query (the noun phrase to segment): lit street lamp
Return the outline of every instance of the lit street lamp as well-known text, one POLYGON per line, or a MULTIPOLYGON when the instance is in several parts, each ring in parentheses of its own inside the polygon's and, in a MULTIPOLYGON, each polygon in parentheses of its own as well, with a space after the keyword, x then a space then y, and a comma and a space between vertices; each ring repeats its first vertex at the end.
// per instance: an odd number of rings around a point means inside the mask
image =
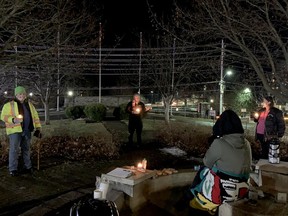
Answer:
POLYGON ((72 92, 71 90, 67 92, 68 96, 71 96, 69 97, 73 96, 74 92, 73 94, 73 90, 72 92))
POLYGON ((71 90, 70 90, 67 92, 68 98, 69 103, 68 101, 69 105, 70 104, 72 99, 72 106, 74 106, 74 92, 71 90))
POLYGON ((223 77, 223 70, 221 70, 221 75, 219 84, 220 86, 220 93, 219 108, 219 115, 221 115, 223 111, 223 104, 224 90, 225 86, 224 83, 225 83, 224 79, 226 76, 226 75, 230 76, 228 75, 232 75, 232 71, 228 70, 230 71, 227 71, 225 75, 223 77))
POLYGON ((247 93, 245 94, 250 93, 251 93, 250 87, 249 89, 248 87, 244 89, 244 93, 247 93))

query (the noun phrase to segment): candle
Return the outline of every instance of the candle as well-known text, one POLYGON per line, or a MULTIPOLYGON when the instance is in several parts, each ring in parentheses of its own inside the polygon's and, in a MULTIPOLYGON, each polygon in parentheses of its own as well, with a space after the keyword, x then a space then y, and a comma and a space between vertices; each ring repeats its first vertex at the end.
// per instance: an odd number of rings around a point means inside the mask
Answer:
POLYGON ((136 112, 139 113, 140 113, 140 108, 136 108, 136 112))
POLYGON ((259 113, 255 112, 254 117, 257 119, 259 117, 259 113))
POLYGON ((138 169, 142 169, 143 167, 142 163, 139 162, 137 166, 138 169))
POLYGON ((146 170, 147 164, 147 160, 144 158, 142 161, 142 165, 144 170, 146 170))

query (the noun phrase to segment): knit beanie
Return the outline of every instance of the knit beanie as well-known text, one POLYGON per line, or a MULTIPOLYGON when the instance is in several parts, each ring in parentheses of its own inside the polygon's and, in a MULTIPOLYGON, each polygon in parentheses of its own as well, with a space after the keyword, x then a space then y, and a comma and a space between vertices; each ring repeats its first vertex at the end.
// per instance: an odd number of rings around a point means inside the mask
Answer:
POLYGON ((274 103, 273 97, 271 96, 265 96, 264 98, 269 102, 273 102, 274 103))
POLYGON ((18 94, 26 94, 26 92, 25 88, 21 86, 17 86, 14 91, 15 92, 15 96, 18 94))
POLYGON ((272 96, 265 96, 264 99, 266 99, 269 103, 270 101, 270 107, 273 107, 274 105, 274 100, 272 96))

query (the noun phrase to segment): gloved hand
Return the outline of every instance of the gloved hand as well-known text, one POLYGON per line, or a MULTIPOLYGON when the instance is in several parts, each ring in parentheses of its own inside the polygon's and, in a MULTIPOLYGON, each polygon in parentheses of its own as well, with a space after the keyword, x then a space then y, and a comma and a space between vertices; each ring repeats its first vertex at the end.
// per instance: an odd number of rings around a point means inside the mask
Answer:
POLYGON ((22 123, 23 122, 23 118, 18 118, 16 117, 12 119, 12 122, 15 124, 22 123))
POLYGON ((42 134, 40 130, 38 129, 36 129, 33 135, 34 136, 38 138, 42 138, 42 134))

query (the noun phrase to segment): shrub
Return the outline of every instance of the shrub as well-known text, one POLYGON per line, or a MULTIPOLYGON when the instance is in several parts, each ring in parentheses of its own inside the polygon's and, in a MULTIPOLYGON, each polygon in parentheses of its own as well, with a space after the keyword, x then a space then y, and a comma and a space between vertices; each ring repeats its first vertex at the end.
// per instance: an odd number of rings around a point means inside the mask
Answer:
POLYGON ((102 121, 106 115, 106 107, 102 104, 92 104, 85 106, 84 111, 85 115, 91 120, 98 122, 102 121))
MULTIPOLYGON (((209 147, 208 139, 211 135, 211 127, 199 126, 189 124, 171 122, 170 126, 166 125, 158 128, 156 138, 158 143, 167 146, 175 146, 185 151, 189 155, 196 157, 204 157, 205 154, 209 147)), ((250 142, 252 153, 253 159, 259 159, 261 154, 261 146, 259 141, 255 141, 255 136, 245 133, 245 138, 250 142)), ((288 161, 288 145, 286 145, 287 141, 286 139, 282 138, 280 145, 280 161, 288 161)))
MULTIPOLYGON (((43 158, 56 157, 60 157, 63 159, 67 159, 79 161, 80 160, 89 160, 96 159, 98 160, 111 159, 119 156, 119 147, 113 143, 113 144, 105 142, 104 138, 94 135, 89 136, 78 137, 64 136, 57 136, 46 138, 41 139, 39 144, 40 146, 40 156, 43 160, 43 158)), ((37 158, 37 145, 31 145, 31 158, 37 158)))
POLYGON ((120 120, 127 119, 128 119, 129 115, 126 111, 126 108, 127 104, 121 104, 120 106, 115 108, 113 112, 113 116, 117 117, 115 118, 120 120))
POLYGON ((259 159, 261 155, 261 146, 260 142, 255 140, 255 136, 252 136, 248 134, 245 134, 245 138, 250 142, 253 158, 259 159))
POLYGON ((206 127, 196 126, 189 124, 178 123, 170 122, 170 126, 166 125, 158 129, 158 133, 156 138, 159 143, 170 146, 175 146, 185 151, 190 155, 197 157, 203 157, 209 147, 208 138, 211 134, 211 129, 206 127))
POLYGON ((85 115, 84 110, 85 106, 78 106, 80 105, 76 106, 68 107, 65 109, 65 115, 69 118, 76 119, 85 117, 85 115))
POLYGON ((1 157, 0 155, 0 165, 4 165, 8 160, 9 154, 9 140, 8 136, 4 135, 1 135, 0 153, 1 157))

